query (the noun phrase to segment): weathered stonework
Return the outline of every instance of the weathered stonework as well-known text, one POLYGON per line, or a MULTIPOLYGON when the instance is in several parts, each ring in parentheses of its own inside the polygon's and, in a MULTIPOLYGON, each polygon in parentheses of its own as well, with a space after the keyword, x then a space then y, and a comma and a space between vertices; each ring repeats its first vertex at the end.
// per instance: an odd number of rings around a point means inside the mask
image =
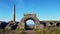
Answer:
POLYGON ((14 26, 16 28, 16 27, 22 29, 24 29, 26 24, 26 21, 29 20, 33 20, 35 24, 34 28, 37 29, 43 28, 48 27, 46 28, 51 27, 51 28, 54 27, 60 27, 60 21, 39 21, 39 20, 36 15, 37 14, 24 14, 24 17, 20 20, 22 21, 19 21, 18 25, 15 20, 15 4, 13 7, 12 17, 12 21, 9 21, 7 26, 5 27, 7 28, 12 29, 11 26, 12 28, 12 25, 14 30, 14 26))
POLYGON ((26 21, 31 19, 32 20, 33 20, 35 24, 35 28, 39 29, 40 27, 40 23, 37 17, 36 18, 36 14, 25 14, 21 21, 20 22, 19 24, 18 22, 18 28, 20 28, 24 29, 26 21))

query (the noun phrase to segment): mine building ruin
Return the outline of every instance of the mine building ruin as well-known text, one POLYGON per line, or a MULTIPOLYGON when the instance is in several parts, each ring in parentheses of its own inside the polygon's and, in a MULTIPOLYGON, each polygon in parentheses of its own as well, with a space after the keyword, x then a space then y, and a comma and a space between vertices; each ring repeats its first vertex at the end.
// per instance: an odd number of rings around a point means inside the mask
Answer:
MULTIPOLYGON (((10 29, 15 30, 16 28, 25 29, 26 26, 27 28, 26 23, 26 21, 29 20, 33 20, 35 24, 34 28, 36 29, 45 28, 52 27, 50 28, 55 27, 60 28, 60 21, 41 21, 37 18, 36 14, 24 14, 24 15, 21 20, 17 23, 16 24, 15 17, 16 12, 15 14, 16 10, 15 8, 16 8, 15 4, 13 7, 12 16, 12 20, 8 22, 8 24, 4 27, 10 29)), ((1 27, 0 26, 0 28, 1 28, 1 27)))

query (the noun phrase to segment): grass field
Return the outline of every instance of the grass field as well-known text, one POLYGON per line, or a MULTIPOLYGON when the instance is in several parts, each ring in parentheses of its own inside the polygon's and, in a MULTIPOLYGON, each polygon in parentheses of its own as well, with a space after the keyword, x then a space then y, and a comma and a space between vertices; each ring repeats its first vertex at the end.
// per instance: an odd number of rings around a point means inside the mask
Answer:
MULTIPOLYGON (((34 32, 32 33, 37 34, 60 34, 60 28, 45 28, 43 29, 34 29, 34 32)), ((27 34, 26 30, 24 29, 18 29, 14 30, 4 29, 0 29, 0 34, 27 34)))

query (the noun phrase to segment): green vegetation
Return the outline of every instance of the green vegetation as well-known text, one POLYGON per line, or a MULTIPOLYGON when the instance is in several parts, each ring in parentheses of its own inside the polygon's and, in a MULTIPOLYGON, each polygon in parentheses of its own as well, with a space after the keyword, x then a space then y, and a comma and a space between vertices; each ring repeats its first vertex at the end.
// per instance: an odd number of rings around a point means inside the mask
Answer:
POLYGON ((15 32, 14 34, 27 34, 27 32, 23 31, 19 32, 15 32))
POLYGON ((60 34, 60 28, 46 28, 41 30, 39 29, 40 30, 35 30, 35 32, 33 33, 38 34, 60 34))
POLYGON ((34 34, 41 34, 41 31, 37 30, 35 30, 34 34))
MULTIPOLYGON (((45 28, 43 29, 34 29, 34 34, 60 34, 60 28, 45 28)), ((9 33, 14 34, 27 34, 26 30, 24 29, 18 29, 14 30, 6 29, 0 29, 0 34, 5 34, 9 33)))

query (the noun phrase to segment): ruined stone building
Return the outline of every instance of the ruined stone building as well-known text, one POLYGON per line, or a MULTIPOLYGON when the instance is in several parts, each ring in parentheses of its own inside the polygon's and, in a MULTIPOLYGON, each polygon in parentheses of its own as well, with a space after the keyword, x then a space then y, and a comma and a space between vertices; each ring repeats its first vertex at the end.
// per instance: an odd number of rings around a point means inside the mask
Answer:
POLYGON ((12 20, 8 22, 7 26, 4 28, 13 29, 15 30, 17 28, 23 29, 27 26, 24 25, 26 25, 26 21, 29 20, 33 20, 35 24, 34 27, 36 29, 38 29, 48 27, 60 27, 60 21, 41 21, 37 18, 36 14, 24 14, 24 18, 23 16, 22 19, 18 22, 15 21, 15 4, 13 7, 12 16, 12 20))

